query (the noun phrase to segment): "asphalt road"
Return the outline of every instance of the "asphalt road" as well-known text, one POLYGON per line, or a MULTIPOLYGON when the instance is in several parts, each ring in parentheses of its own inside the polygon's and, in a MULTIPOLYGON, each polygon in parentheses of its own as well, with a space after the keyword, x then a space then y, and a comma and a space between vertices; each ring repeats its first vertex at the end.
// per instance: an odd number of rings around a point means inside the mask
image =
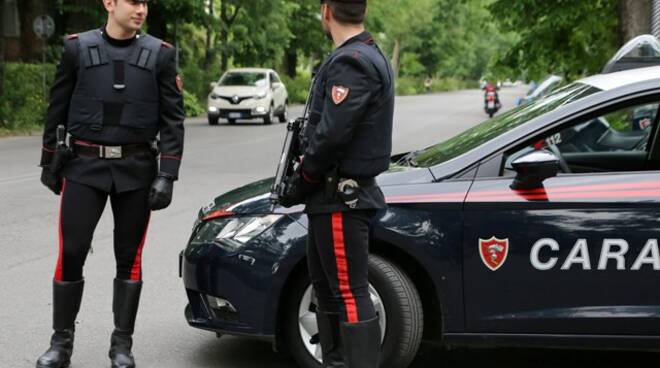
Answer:
MULTIPOLYGON (((291 367, 296 365, 284 355, 272 352, 270 343, 231 337, 216 338, 215 334, 190 328, 184 320, 183 311, 187 302, 178 271, 177 256, 185 244, 197 210, 220 193, 249 182, 273 175, 284 135, 284 124, 267 126, 246 122, 233 126, 223 125, 212 127, 203 119, 191 119, 186 122, 186 148, 180 181, 176 183, 174 204, 166 210, 154 213, 143 255, 143 265, 145 282, 135 336, 134 354, 140 367, 189 368, 216 367, 228 368, 291 367)), ((39 183, 37 164, 40 152, 40 136, 0 139, 0 291, 0 367, 33 367, 35 359, 46 349, 51 331, 51 285, 58 247, 56 230, 59 200, 39 183)), ((106 367, 109 336, 112 329, 111 299, 114 262, 112 247, 112 216, 107 207, 94 238, 93 251, 86 264, 86 287, 77 326, 75 350, 72 367, 106 367)), ((482 91, 469 90, 442 94, 397 98, 394 151, 399 152, 420 148, 443 140, 485 119, 482 107, 482 91)), ((424 345, 412 367, 459 367, 486 364, 492 367, 564 367, 569 365, 609 367, 621 360, 632 366, 652 356, 645 354, 507 349, 490 350, 474 349, 449 350, 424 345)), ((524 88, 503 88, 501 95, 505 107, 512 107, 514 97, 523 94, 524 88)), ((299 113, 299 108, 292 108, 292 114, 299 113)))

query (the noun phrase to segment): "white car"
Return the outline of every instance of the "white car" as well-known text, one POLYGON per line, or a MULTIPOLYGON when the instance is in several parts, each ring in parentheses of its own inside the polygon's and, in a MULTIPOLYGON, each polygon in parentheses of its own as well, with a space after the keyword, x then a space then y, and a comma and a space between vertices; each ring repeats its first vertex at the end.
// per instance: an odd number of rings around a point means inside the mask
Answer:
POLYGON ((264 124, 270 124, 277 118, 282 122, 287 122, 288 106, 288 93, 277 73, 271 69, 249 68, 228 70, 217 82, 211 83, 212 90, 208 97, 208 120, 210 125, 217 125, 220 118, 227 119, 229 124, 233 124, 240 119, 263 119, 264 124))

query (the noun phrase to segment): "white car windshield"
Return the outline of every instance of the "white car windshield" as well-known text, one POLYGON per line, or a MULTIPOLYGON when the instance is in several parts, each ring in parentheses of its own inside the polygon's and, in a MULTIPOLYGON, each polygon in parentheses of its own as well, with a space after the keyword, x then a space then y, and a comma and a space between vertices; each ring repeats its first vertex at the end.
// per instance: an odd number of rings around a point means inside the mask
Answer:
POLYGON ((220 86, 244 86, 263 87, 267 85, 267 77, 266 73, 252 72, 229 72, 222 77, 219 83, 220 86))

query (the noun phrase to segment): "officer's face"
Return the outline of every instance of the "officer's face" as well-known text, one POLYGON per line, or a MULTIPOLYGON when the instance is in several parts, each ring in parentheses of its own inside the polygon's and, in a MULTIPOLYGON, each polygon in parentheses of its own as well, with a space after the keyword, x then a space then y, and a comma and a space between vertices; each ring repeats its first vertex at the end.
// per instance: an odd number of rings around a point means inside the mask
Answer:
POLYGON ((105 5, 110 15, 116 23, 126 30, 135 31, 140 30, 146 19, 148 12, 148 6, 146 2, 135 0, 105 0, 105 5))

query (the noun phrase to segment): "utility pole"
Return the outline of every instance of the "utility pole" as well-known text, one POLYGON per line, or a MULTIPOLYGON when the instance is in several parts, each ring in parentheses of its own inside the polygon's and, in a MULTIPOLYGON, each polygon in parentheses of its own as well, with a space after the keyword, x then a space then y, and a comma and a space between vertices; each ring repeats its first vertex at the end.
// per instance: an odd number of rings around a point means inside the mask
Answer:
POLYGON ((660 0, 653 0, 652 22, 652 33, 655 37, 660 39, 660 0))

